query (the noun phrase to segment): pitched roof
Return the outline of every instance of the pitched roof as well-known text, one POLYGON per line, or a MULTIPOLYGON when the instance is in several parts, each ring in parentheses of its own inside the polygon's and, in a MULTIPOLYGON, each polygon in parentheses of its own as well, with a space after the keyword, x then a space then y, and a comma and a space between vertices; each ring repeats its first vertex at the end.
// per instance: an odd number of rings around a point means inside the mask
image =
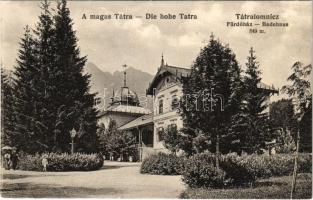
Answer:
POLYGON ((146 93, 148 94, 146 95, 153 95, 153 88, 155 88, 159 81, 161 79, 165 76, 170 75, 172 75, 178 78, 178 80, 181 80, 181 78, 186 77, 190 75, 191 69, 189 68, 184 68, 180 67, 170 66, 166 64, 166 65, 161 66, 158 70, 157 74, 154 77, 152 81, 149 85, 146 93))
POLYGON ((153 123, 153 114, 151 113, 149 114, 147 114, 133 120, 122 126, 117 129, 120 130, 126 130, 134 128, 141 126, 143 126, 147 124, 153 123))
MULTIPOLYGON (((170 66, 166 64, 166 65, 161 66, 158 70, 157 74, 154 77, 152 81, 149 85, 146 93, 148 94, 146 95, 153 95, 153 89, 156 88, 157 85, 160 79, 161 79, 165 76, 170 74, 175 76, 180 80, 185 77, 187 77, 190 75, 191 71, 191 69, 189 68, 184 68, 172 66, 170 66)), ((258 86, 261 89, 263 89, 271 93, 278 93, 279 91, 273 85, 271 86, 261 82, 258 86)))

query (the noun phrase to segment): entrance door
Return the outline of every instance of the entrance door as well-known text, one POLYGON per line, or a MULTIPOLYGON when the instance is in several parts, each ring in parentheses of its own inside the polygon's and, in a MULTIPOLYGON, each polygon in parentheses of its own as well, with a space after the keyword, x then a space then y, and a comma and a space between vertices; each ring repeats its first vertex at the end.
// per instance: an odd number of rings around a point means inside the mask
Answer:
POLYGON ((149 129, 143 129, 142 132, 142 140, 143 144, 147 147, 153 147, 153 130, 149 129))

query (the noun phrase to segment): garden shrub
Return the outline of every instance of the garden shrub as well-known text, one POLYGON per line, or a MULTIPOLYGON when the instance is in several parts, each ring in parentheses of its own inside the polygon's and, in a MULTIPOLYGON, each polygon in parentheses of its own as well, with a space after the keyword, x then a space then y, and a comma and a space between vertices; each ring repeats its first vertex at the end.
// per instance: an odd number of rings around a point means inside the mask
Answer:
POLYGON ((141 173, 145 173, 161 175, 180 175, 184 169, 184 164, 185 162, 183 157, 179 157, 173 154, 168 154, 160 152, 157 154, 153 154, 143 160, 140 171, 141 173))
MULTIPOLYGON (((279 154, 275 155, 270 155, 272 156, 266 155, 262 155, 263 158, 264 156, 266 163, 267 161, 267 166, 271 172, 271 176, 281 176, 288 175, 292 174, 294 166, 294 156, 286 154, 279 154)), ((263 178, 262 176, 261 178, 263 178)))
MULTIPOLYGON (((267 178, 273 176, 287 176, 292 174, 293 173, 294 165, 294 161, 295 155, 293 154, 284 154, 268 155, 262 154, 264 155, 258 155, 254 154, 252 155, 242 156, 238 158, 241 160, 247 160, 246 163, 247 167, 254 171, 256 177, 259 178, 267 178)), ((298 161, 298 173, 311 173, 312 169, 312 156, 309 154, 299 154, 298 161)))
POLYGON ((186 161, 182 179, 187 185, 193 188, 196 187, 212 187, 214 188, 223 187, 226 180, 226 174, 224 170, 216 168, 216 162, 215 157, 213 154, 205 153, 200 153, 202 154, 197 154, 191 157, 186 161))
POLYGON ((253 159, 248 159, 248 157, 243 156, 241 157, 235 154, 228 154, 220 157, 220 168, 225 171, 226 175, 226 177, 229 181, 229 183, 237 185, 242 185, 253 184, 256 180, 259 173, 263 173, 267 170, 263 169, 255 170, 254 166, 256 166, 256 164, 253 159))
POLYGON ((304 154, 299 154, 299 158, 298 161, 299 165, 298 165, 299 167, 298 172, 301 173, 312 173, 312 155, 307 153, 302 153, 304 154))
POLYGON ((20 154, 19 157, 17 167, 17 169, 21 170, 34 171, 40 171, 42 170, 41 157, 39 154, 34 155, 20 154))
MULTIPOLYGON (((254 183, 259 178, 267 178, 273 176, 287 176, 292 174, 294 166, 294 162, 295 154, 259 155, 256 154, 240 156, 233 154, 222 155, 219 160, 219 170, 216 169, 216 159, 214 154, 206 153, 201 154, 197 154, 189 158, 185 165, 185 170, 183 174, 183 181, 191 187, 220 187, 228 185, 249 185, 254 183)), ((312 156, 309 154, 299 154, 298 165, 298 173, 312 173, 312 156)))
MULTIPOLYGON (((253 176, 253 179, 260 178, 260 177, 265 178, 271 177, 272 175, 267 157, 267 156, 255 154, 251 154, 253 155, 248 155, 238 156, 236 157, 237 161, 245 165, 245 168, 251 173, 249 174, 253 176)), ((229 155, 225 155, 226 158, 229 155)))
MULTIPOLYGON (((265 155, 261 155, 266 158, 265 159, 267 163, 268 168, 270 169, 272 177, 273 176, 285 176, 293 174, 295 154, 278 154, 276 155, 270 155, 272 156, 265 155)), ((298 173, 311 173, 312 171, 312 156, 309 154, 299 154, 298 161, 298 173)))
MULTIPOLYGON (((287 176, 293 173, 294 166, 294 162, 295 154, 287 154, 265 155, 266 154, 261 155, 253 154, 254 155, 236 156, 231 156, 229 154, 221 157, 225 159, 229 157, 232 157, 231 161, 237 160, 237 163, 244 164, 247 169, 252 173, 255 178, 267 178, 273 176, 287 176)), ((312 173, 312 156, 309 154, 299 154, 298 161, 298 168, 297 173, 312 173)))
POLYGON ((19 158, 18 169, 24 170, 35 171, 41 171, 43 167, 42 166, 41 162, 44 157, 48 159, 47 171, 88 171, 100 169, 103 165, 103 157, 99 154, 84 154, 80 153, 70 154, 64 153, 60 154, 54 153, 47 153, 49 154, 35 155, 27 155, 19 158))

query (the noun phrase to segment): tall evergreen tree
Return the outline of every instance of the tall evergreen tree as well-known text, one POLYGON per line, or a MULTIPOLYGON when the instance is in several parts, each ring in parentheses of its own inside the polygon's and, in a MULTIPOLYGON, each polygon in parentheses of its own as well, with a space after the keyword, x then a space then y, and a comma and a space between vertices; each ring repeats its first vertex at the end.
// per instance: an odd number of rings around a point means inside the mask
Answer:
POLYGON ((43 145, 40 138, 41 136, 40 130, 37 128, 40 123, 39 117, 37 113, 37 104, 38 96, 36 88, 37 82, 40 81, 40 77, 37 63, 37 59, 35 47, 35 43, 34 39, 31 34, 28 26, 26 26, 24 34, 22 40, 21 38, 19 53, 17 61, 17 66, 15 66, 14 77, 15 81, 14 88, 14 110, 16 121, 14 130, 15 134, 21 136, 15 138, 15 142, 18 147, 22 150, 31 153, 37 152, 46 147, 47 146, 43 145))
POLYGON ((53 149, 52 142, 53 144, 53 139, 51 136, 53 132, 53 128, 55 125, 55 109, 56 109, 54 101, 55 91, 54 78, 56 55, 55 32, 53 20, 52 15, 49 8, 50 4, 47 0, 44 0, 41 4, 42 11, 39 17, 39 22, 38 22, 34 31, 35 35, 35 48, 36 62, 38 73, 39 80, 37 80, 34 88, 36 92, 35 114, 38 119, 36 126, 38 133, 40 137, 40 142, 42 147, 41 150, 48 151, 52 151, 53 149))
POLYGON ((48 151, 70 151, 70 130, 74 128, 78 133, 76 137, 76 145, 78 150, 88 152, 92 152, 96 151, 97 145, 97 137, 96 133, 97 125, 97 111, 93 106, 95 94, 89 94, 89 81, 90 75, 82 73, 86 61, 86 57, 80 57, 80 52, 77 46, 77 40, 75 33, 72 29, 72 21, 70 18, 70 13, 66 5, 66 1, 59 2, 56 15, 54 17, 50 12, 48 0, 45 0, 41 5, 42 12, 39 17, 39 21, 36 26, 33 38, 28 27, 21 43, 21 48, 19 52, 18 64, 16 67, 16 105, 17 121, 16 132, 22 133, 24 138, 22 139, 28 146, 22 149, 30 153, 48 151))
POLYGON ((73 28, 73 24, 67 4, 66 0, 58 1, 57 12, 54 18, 55 22, 56 52, 56 67, 54 73, 54 84, 56 91, 55 102, 57 103, 56 107, 57 109, 54 133, 55 134, 56 142, 63 149, 68 146, 69 139, 69 131, 74 127, 78 132, 77 140, 76 142, 78 147, 85 151, 95 151, 98 144, 96 132, 97 130, 97 112, 94 106, 94 102, 95 94, 89 93, 90 87, 90 75, 83 72, 86 61, 86 57, 80 57, 80 51, 77 45, 77 39, 73 28))
POLYGON ((241 110, 238 114, 233 117, 232 121, 233 123, 232 130, 237 136, 240 141, 240 149, 246 151, 244 152, 252 153, 261 148, 264 143, 269 137, 269 127, 268 114, 264 112, 267 107, 268 94, 266 93, 264 89, 260 88, 261 80, 261 72, 259 69, 259 64, 256 59, 255 53, 252 47, 251 47, 246 65, 246 69, 244 79, 244 92, 241 110))
POLYGON ((182 142, 181 147, 186 153, 191 154, 196 153, 198 148, 194 147, 195 141, 193 140, 197 139, 199 134, 201 134, 201 141, 203 141, 203 137, 206 137, 207 142, 202 142, 208 144, 207 149, 213 152, 219 152, 219 145, 226 138, 230 120, 233 115, 238 112, 240 103, 241 89, 242 86, 240 74, 241 71, 234 54, 228 46, 229 45, 223 46, 220 41, 216 40, 212 35, 208 45, 202 49, 199 55, 196 59, 191 69, 191 74, 189 78, 184 81, 183 88, 183 96, 180 105, 181 114, 184 123, 184 127, 181 131, 182 142))
POLYGON ((13 90, 12 77, 6 74, 4 70, 1 65, 1 145, 3 146, 7 145, 9 146, 13 146, 17 145, 13 142, 16 140, 16 136, 14 131, 15 119, 13 108, 14 101, 13 96, 13 90))

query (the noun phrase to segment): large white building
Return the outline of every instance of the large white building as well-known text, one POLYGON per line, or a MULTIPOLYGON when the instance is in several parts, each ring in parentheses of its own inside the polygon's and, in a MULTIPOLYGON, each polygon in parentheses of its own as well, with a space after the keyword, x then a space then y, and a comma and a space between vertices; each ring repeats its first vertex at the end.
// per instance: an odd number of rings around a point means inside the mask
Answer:
MULTIPOLYGON (((179 129, 183 127, 183 122, 177 111, 178 103, 182 95, 182 80, 189 77, 190 69, 176 67, 165 64, 164 60, 162 55, 161 64, 156 74, 147 89, 147 95, 152 96, 154 101, 153 108, 153 112, 150 112, 144 108, 140 107, 139 103, 135 105, 130 105, 129 111, 134 111, 132 112, 124 112, 124 115, 129 115, 128 119, 119 124, 119 131, 128 131, 137 137, 140 155, 141 159, 150 154, 161 151, 167 151, 162 140, 162 132, 169 127, 175 127, 179 129), (140 110, 142 113, 134 113, 135 110, 140 110), (134 114, 138 116, 134 118, 134 114)), ((269 95, 278 91, 271 87, 263 84, 259 86, 268 91, 269 95)), ((113 119, 112 113, 106 111, 107 114, 104 114, 100 121, 105 121, 111 118, 113 119)), ((132 92, 132 98, 137 98, 135 93, 132 92)), ((125 98, 122 94, 120 99, 125 98)), ((119 99, 117 102, 122 103, 119 99)))

